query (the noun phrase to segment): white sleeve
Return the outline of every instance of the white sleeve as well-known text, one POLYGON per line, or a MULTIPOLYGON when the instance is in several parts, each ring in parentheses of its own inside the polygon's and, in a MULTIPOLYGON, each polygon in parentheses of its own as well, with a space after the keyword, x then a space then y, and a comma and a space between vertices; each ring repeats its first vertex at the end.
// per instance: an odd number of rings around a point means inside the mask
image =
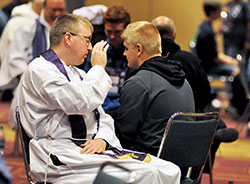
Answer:
POLYGON ((73 114, 79 114, 83 115, 87 113, 91 112, 103 103, 109 90, 111 87, 111 79, 102 67, 95 66, 85 75, 83 81, 68 81, 64 75, 57 69, 55 65, 43 59, 41 60, 40 58, 35 60, 29 65, 29 69, 25 73, 22 80, 25 80, 26 85, 31 85, 29 89, 36 93, 34 101, 41 101, 46 106, 40 108, 46 108, 51 110, 55 110, 59 109, 63 111, 68 115, 73 114))

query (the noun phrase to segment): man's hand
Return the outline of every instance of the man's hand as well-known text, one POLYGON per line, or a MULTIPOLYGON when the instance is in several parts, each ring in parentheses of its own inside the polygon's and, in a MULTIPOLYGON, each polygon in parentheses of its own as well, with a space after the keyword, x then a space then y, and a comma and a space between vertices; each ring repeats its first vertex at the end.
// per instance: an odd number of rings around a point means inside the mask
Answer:
POLYGON ((103 41, 103 40, 99 42, 95 44, 95 45, 92 51, 91 58, 91 64, 92 66, 99 65, 105 68, 105 67, 107 63, 107 51, 109 46, 106 41, 103 41))
POLYGON ((86 143, 80 145, 82 148, 83 146, 83 148, 80 153, 83 154, 91 154, 104 152, 106 148, 107 144, 103 139, 98 139, 100 138, 93 140, 89 140, 85 142, 86 143))
POLYGON ((227 64, 233 66, 238 67, 238 61, 235 59, 229 56, 224 54, 225 53, 219 53, 217 59, 216 57, 215 62, 220 63, 227 64))

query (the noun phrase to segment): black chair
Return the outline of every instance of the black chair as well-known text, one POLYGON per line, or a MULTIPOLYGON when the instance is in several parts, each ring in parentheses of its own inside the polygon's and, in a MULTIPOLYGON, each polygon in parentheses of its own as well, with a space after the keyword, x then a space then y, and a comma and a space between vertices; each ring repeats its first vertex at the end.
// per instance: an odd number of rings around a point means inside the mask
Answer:
MULTIPOLYGON (((179 112, 172 115, 167 124, 157 156, 165 160, 170 161, 174 163, 180 167, 182 174, 181 179, 181 183, 200 183, 202 173, 207 159, 209 158, 211 145, 218 125, 218 112, 200 113, 183 113, 179 112)), ((210 183, 212 183, 212 168, 210 161, 210 183)))
POLYGON ((101 166, 95 179, 93 184, 129 184, 134 182, 135 180, 135 173, 130 171, 130 170, 115 163, 107 161, 108 162, 104 162, 101 166), (113 176, 104 172, 104 167, 108 166, 111 166, 116 167, 127 172, 128 172, 129 176, 130 174, 128 181, 125 181, 119 178, 113 176))
MULTIPOLYGON (((29 184, 43 184, 43 182, 34 182, 32 179, 29 166, 30 165, 29 148, 30 137, 27 135, 23 127, 22 126, 20 118, 20 114, 18 106, 16 108, 16 118, 18 130, 21 141, 23 156, 25 166, 26 174, 29 184)), ((47 184, 52 184, 48 182, 47 182, 47 184)))

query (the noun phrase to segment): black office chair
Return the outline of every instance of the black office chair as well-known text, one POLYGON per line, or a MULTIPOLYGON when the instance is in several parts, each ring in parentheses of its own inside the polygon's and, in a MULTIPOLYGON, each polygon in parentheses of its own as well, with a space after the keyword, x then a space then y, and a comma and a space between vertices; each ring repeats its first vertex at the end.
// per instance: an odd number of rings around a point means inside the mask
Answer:
MULTIPOLYGON (((210 150, 211 146, 218 124, 218 112, 200 113, 185 113, 179 112, 172 115, 167 124, 157 156, 165 160, 170 161, 174 163, 180 167, 182 174, 181 179, 181 183, 198 183, 200 182, 205 163, 208 158, 210 154, 210 150)), ((210 161, 210 183, 212 183, 212 167, 210 161)))
MULTIPOLYGON (((26 174, 29 184, 43 184, 43 182, 34 182, 32 179, 29 166, 30 165, 29 148, 30 137, 27 135, 23 127, 22 126, 20 118, 20 114, 18 106, 16 108, 16 117, 17 125, 21 141, 23 156, 25 166, 26 174)), ((47 182, 47 184, 52 184, 48 182, 47 182)))
POLYGON ((95 179, 93 184, 132 184, 135 180, 136 175, 135 173, 130 171, 130 170, 115 163, 107 161, 102 164, 95 179), (128 172, 129 176, 128 181, 125 181, 119 178, 113 176, 104 172, 104 167, 106 167, 107 166, 111 166, 116 167, 127 172, 128 172))

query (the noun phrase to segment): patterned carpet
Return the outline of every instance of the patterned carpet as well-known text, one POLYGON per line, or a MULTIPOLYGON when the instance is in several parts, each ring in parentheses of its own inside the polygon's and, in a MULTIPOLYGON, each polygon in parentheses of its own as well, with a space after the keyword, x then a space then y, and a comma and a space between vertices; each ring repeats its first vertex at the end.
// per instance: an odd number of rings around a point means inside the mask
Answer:
MULTIPOLYGON (((224 119, 228 127, 233 127, 238 129, 240 133, 240 139, 232 143, 225 143, 221 144, 219 151, 217 151, 216 157, 213 170, 213 184, 228 184, 228 181, 232 181, 236 184, 250 184, 250 139, 246 137, 247 123, 238 123, 230 119, 225 117, 224 119)), ((9 108, 10 104, 6 103, 0 102, 0 125, 4 126, 6 144, 5 145, 5 150, 4 157, 12 174, 13 184, 27 184, 26 174, 22 156, 21 152, 14 150, 15 132, 11 130, 10 126, 8 124, 9 108), (17 156, 18 152, 20 154, 17 156)), ((203 176, 202 184, 209 184, 209 177, 206 173, 203 176)))

